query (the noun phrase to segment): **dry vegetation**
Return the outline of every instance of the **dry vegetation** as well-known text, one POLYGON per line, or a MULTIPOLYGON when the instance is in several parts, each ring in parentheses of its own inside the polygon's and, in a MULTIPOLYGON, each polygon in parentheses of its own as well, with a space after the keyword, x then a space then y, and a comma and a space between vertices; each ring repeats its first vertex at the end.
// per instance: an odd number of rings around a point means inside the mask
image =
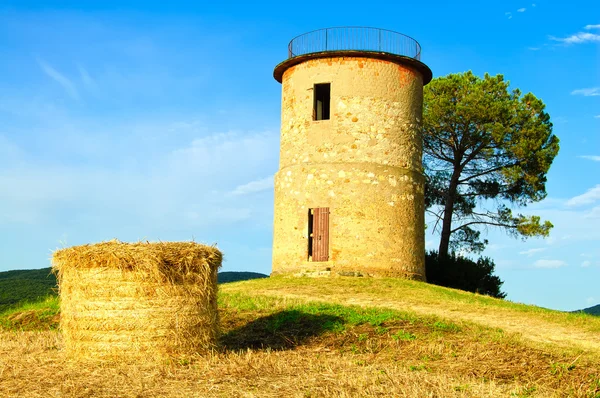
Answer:
POLYGON ((61 331, 66 353, 73 359, 90 358, 111 358, 133 360, 141 358, 145 361, 158 360, 190 352, 211 351, 216 347, 218 332, 217 291, 217 270, 221 266, 222 254, 218 249, 192 242, 125 243, 116 241, 72 247, 56 251, 53 256, 53 270, 57 273, 61 298, 61 331))
POLYGON ((231 396, 236 397, 353 397, 358 396, 455 397, 600 397, 600 354, 568 337, 555 344, 529 338, 526 330, 544 325, 546 334, 551 335, 554 327, 566 334, 570 328, 575 335, 597 338, 600 321, 590 316, 570 315, 513 304, 409 281, 344 279, 329 280, 293 280, 275 278, 222 285, 219 302, 222 325, 221 348, 207 357, 191 357, 157 366, 141 362, 134 364, 72 362, 65 359, 61 334, 51 329, 57 322, 46 309, 53 303, 27 310, 29 315, 18 318, 18 312, 8 316, 13 321, 1 323, 5 329, 0 335, 0 395, 20 397, 153 397, 158 396, 181 397, 231 396), (363 306, 349 306, 346 301, 352 297, 363 306), (445 316, 426 310, 437 305, 445 316), (477 313, 479 323, 469 320, 468 313, 477 313), (28 328, 32 321, 38 331, 17 331, 28 328), (36 311, 46 314, 42 321, 36 319, 36 311), (519 323, 517 333, 508 331, 519 323), (366 287, 370 292, 356 295, 366 287), (485 322, 487 313, 493 322, 485 322), (508 320, 501 327, 504 315, 508 320))

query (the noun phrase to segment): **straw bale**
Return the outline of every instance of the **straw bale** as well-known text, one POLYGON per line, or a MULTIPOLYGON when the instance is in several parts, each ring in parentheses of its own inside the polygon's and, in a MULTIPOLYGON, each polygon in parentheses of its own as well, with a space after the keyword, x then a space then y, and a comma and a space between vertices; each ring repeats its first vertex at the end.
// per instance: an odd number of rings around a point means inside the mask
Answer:
POLYGON ((222 254, 217 248, 190 242, 126 243, 114 241, 72 247, 56 251, 52 257, 53 270, 58 275, 61 312, 60 325, 67 355, 74 359, 99 359, 134 360, 139 357, 148 360, 158 360, 207 352, 215 348, 218 331, 217 292, 217 273, 222 261, 222 254))

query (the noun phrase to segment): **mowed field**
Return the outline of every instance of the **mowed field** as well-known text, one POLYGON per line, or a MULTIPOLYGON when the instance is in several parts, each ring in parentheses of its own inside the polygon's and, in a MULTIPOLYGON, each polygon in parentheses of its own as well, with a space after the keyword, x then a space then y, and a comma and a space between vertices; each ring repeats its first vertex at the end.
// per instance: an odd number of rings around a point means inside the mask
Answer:
POLYGON ((11 310, 0 315, 0 397, 347 397, 370 396, 427 397, 600 397, 600 318, 588 315, 557 312, 411 281, 388 279, 348 278, 316 279, 279 277, 220 285, 219 301, 222 333, 219 350, 207 357, 192 356, 158 366, 142 363, 76 363, 65 360, 58 324, 58 302, 56 298, 11 310))

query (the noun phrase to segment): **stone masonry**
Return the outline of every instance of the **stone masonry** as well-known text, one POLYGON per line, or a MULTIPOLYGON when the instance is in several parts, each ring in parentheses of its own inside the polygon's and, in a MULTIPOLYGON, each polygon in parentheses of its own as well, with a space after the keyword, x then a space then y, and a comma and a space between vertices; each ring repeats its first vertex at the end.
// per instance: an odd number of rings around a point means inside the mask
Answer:
POLYGON ((422 170, 422 139, 420 131, 423 95, 423 75, 409 63, 398 60, 380 59, 364 54, 310 58, 286 68, 282 76, 281 144, 279 169, 275 177, 275 201, 273 257, 273 274, 397 276, 424 280, 425 276, 424 259, 424 181, 422 170), (308 209, 329 207, 329 261, 309 261, 308 252, 308 209), (313 120, 313 96, 314 84, 331 83, 331 114, 329 120, 313 120))

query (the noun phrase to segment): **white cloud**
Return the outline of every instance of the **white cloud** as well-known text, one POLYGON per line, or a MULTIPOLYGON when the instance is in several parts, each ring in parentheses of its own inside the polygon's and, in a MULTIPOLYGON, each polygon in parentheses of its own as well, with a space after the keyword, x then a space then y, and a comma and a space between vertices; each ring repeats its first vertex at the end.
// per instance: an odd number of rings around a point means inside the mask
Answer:
MULTIPOLYGON (((262 133, 246 134, 234 133, 206 135, 193 141, 190 145, 173 149, 164 147, 160 141, 156 147, 147 147, 140 142, 132 153, 133 145, 120 143, 114 136, 126 136, 127 132, 114 128, 115 135, 100 139, 87 132, 79 140, 91 139, 101 153, 95 156, 105 157, 105 164, 89 162, 84 166, 69 164, 70 158, 82 156, 71 148, 69 152, 51 151, 57 155, 53 160, 30 156, 18 164, 0 168, 0 223, 31 224, 43 226, 58 225, 61 217, 90 229, 101 229, 118 222, 138 230, 148 230, 160 234, 161 228, 191 228, 201 232, 203 227, 236 223, 253 218, 259 223, 270 218, 271 206, 266 198, 241 198, 226 194, 234 187, 243 187, 242 182, 247 181, 256 173, 272 173, 277 166, 277 134, 262 133), (112 143, 114 159, 103 155, 112 147, 106 143, 112 143)), ((246 184, 246 192, 268 189, 266 183, 261 186, 246 184)), ((7 148, 18 156, 19 151, 0 141, 0 148, 7 148)), ((157 130, 168 132, 170 125, 154 125, 157 130)), ((153 130, 147 130, 147 135, 152 136, 153 130)))
POLYGON ((591 261, 587 260, 586 260, 581 263, 581 267, 589 267, 591 265, 591 261))
POLYGON ((600 29, 600 24, 595 24, 597 25, 587 25, 583 28, 587 30, 596 29, 600 29))
POLYGON ((594 305, 597 301, 598 300, 594 297, 589 297, 586 299, 586 303, 589 305, 594 305))
POLYGON ((561 260, 555 260, 541 259, 536 261, 533 265, 536 268, 559 268, 565 266, 567 266, 567 263, 561 260))
POLYGON ((586 218, 600 218, 600 206, 597 206, 593 208, 583 216, 586 218))
POLYGON ((544 251, 547 249, 545 248, 533 248, 531 249, 519 252, 519 254, 526 255, 529 257, 533 256, 535 253, 539 253, 544 251))
POLYGON ((78 64, 78 68, 81 79, 86 87, 90 89, 96 89, 97 85, 94 79, 92 78, 84 67, 78 64))
POLYGON ((528 50, 533 51, 537 51, 541 49, 538 47, 528 47, 528 50))
POLYGON ((600 96, 600 87, 593 87, 595 88, 590 88, 578 89, 571 92, 571 95, 595 96, 600 96))
POLYGON ((271 190, 273 187, 273 176, 272 176, 257 180, 238 186, 230 193, 235 196, 240 195, 245 195, 253 193, 261 192, 267 190, 271 190))
POLYGON ((512 19, 512 13, 510 12, 505 12, 505 17, 506 15, 508 19, 512 19))
POLYGON ((536 7, 536 4, 534 3, 533 2, 532 7, 536 7))
POLYGON ((526 8, 521 8, 516 11, 521 13, 526 11, 526 8))
POLYGON ((600 200, 600 183, 594 187, 589 189, 586 193, 574 197, 570 199, 565 204, 570 207, 580 206, 593 203, 600 200))
POLYGON ((37 61, 43 72, 52 79, 61 85, 66 92, 70 96, 74 99, 79 99, 79 95, 77 90, 74 84, 70 80, 48 64, 42 60, 38 59, 37 61))
POLYGON ((551 40, 560 42, 568 45, 573 44, 577 44, 589 42, 600 42, 600 35, 590 33, 586 32, 577 32, 579 33, 563 38, 559 38, 552 36, 549 37, 551 40))
POLYGON ((577 157, 581 158, 594 161, 600 162, 600 156, 592 155, 582 155, 577 157))
POLYGON ((600 119, 600 115, 596 115, 596 116, 593 117, 596 118, 600 119))

